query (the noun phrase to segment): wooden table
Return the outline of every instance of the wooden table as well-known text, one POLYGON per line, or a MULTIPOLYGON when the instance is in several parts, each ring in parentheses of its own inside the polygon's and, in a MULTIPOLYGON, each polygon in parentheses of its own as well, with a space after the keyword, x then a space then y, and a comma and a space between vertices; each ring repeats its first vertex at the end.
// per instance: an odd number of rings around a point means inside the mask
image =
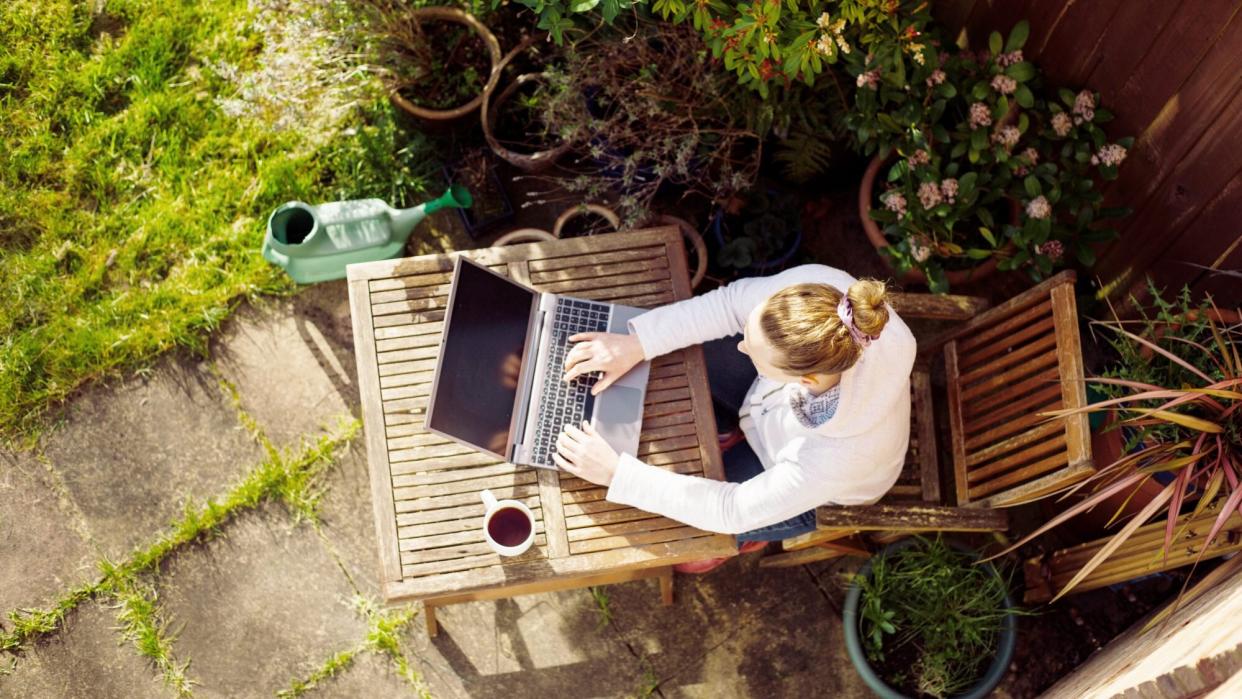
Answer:
MULTIPOLYGON (((549 242, 464 251, 348 266, 348 282, 376 529, 380 551, 382 591, 386 601, 424 600, 429 633, 436 633, 435 606, 659 576, 665 604, 671 603, 672 564, 736 553, 734 537, 711 534, 656 515, 605 501, 606 489, 557 471, 515 466, 425 431, 423 421, 436 360, 455 255, 462 255, 537 289, 643 307, 662 305, 691 296, 683 241, 675 226, 549 242), (532 509, 537 519, 535 545, 520 557, 502 558, 490 550, 481 533, 483 507, 478 493, 486 487, 500 498, 518 498, 532 509)), ((678 473, 724 478, 701 349, 694 347, 655 359, 646 395, 639 458, 678 473)))

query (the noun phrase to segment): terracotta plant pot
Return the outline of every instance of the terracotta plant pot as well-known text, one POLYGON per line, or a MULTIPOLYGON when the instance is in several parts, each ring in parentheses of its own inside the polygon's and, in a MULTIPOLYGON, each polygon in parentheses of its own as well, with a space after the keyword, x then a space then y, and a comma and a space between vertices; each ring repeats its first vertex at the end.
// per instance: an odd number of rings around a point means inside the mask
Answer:
POLYGON ((417 118, 433 122, 445 122, 454 120, 469 114, 480 107, 485 97, 495 89, 499 76, 499 69, 502 56, 499 42, 489 29, 473 15, 456 8, 436 6, 412 10, 409 16, 411 22, 452 22, 466 26, 481 38, 486 46, 490 59, 490 74, 480 94, 465 104, 451 109, 434 109, 417 106, 400 94, 400 88, 393 86, 390 91, 390 100, 403 110, 417 118))
POLYGON ((492 245, 498 247, 513 244, 556 241, 558 239, 550 233, 544 230, 535 228, 522 228, 505 233, 496 240, 492 245))
POLYGON ((553 230, 553 235, 559 238, 563 237, 564 226, 574 218, 589 214, 594 214, 606 220, 616 230, 620 230, 620 218, 614 211, 607 207, 596 204, 580 204, 568 208, 556 219, 553 230))
POLYGON ((672 215, 662 214, 654 219, 661 225, 672 225, 678 227, 694 254, 696 266, 691 279, 691 289, 696 288, 701 282, 706 274, 708 262, 708 255, 706 245, 701 235, 688 221, 672 215))
MULTIPOLYGON (((888 159, 888 155, 877 155, 870 163, 865 172, 861 183, 858 202, 860 221, 869 240, 886 263, 891 265, 888 256, 882 252, 889 244, 883 232, 870 215, 874 184, 878 173, 888 159)), ((999 261, 996 256, 991 256, 976 267, 966 270, 946 270, 946 279, 951 287, 985 278, 994 273, 999 261)), ((920 269, 912 268, 901 275, 901 282, 927 284, 927 277, 920 269)), ((1018 220, 1015 201, 1014 221, 1018 220)))

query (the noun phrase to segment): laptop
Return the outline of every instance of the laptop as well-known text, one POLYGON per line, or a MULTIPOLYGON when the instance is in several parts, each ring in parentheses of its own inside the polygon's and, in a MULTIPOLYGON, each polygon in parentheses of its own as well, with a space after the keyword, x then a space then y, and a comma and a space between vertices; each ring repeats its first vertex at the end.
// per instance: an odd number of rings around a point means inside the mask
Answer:
POLYGON ((588 421, 618 453, 636 454, 650 364, 643 361, 597 396, 589 394, 597 376, 578 376, 571 383, 563 381, 565 357, 571 345, 568 338, 579 332, 628 333, 628 321, 645 310, 536 291, 459 255, 456 259, 440 348, 425 420, 427 430, 518 465, 554 469, 555 442, 565 425, 588 421))

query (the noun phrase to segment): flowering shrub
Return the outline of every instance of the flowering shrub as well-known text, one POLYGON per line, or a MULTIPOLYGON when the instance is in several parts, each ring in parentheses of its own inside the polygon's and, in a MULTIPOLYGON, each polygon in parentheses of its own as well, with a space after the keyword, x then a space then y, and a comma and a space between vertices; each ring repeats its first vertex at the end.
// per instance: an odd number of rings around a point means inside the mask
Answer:
POLYGON ((785 85, 800 82, 811 85, 817 76, 846 57, 867 51, 870 44, 890 34, 896 34, 908 24, 907 16, 918 14, 922 25, 930 20, 926 0, 810 0, 804 4, 795 0, 755 0, 749 3, 732 3, 721 0, 654 0, 652 10, 664 19, 679 23, 689 20, 703 35, 715 57, 723 60, 726 68, 736 73, 739 81, 767 97, 773 82, 785 85))
MULTIPOLYGON (((611 24, 616 17, 622 13, 631 11, 636 5, 641 5, 644 0, 515 0, 520 4, 530 9, 539 16, 538 27, 548 32, 557 45, 563 44, 565 33, 575 27, 575 18, 590 14, 594 16, 597 12, 599 17, 605 24, 611 24)), ((492 0, 493 10, 501 5, 502 0, 492 0)))
POLYGON ((1113 116, 1099 107, 1097 93, 1060 91, 1058 101, 1037 97, 1039 77, 1036 68, 1021 53, 1029 31, 1026 21, 1017 23, 1007 38, 994 31, 986 51, 940 49, 931 38, 925 57, 935 56, 934 68, 916 63, 899 91, 882 68, 857 67, 860 86, 849 122, 865 152, 894 154, 883 185, 877 184, 872 218, 881 224, 891 244, 886 250, 899 272, 919 268, 934 291, 947 291, 947 270, 964 269, 996 256, 999 270, 1023 269, 1036 281, 1075 260, 1088 267, 1095 261, 1091 244, 1112 238, 1116 231, 1098 226, 1098 219, 1125 215, 1125 209, 1102 209, 1096 181, 1113 179, 1133 139, 1108 143, 1100 125, 1113 116), (876 89, 869 89, 872 70, 879 70, 876 89), (946 196, 945 183, 956 189, 954 198, 946 196))

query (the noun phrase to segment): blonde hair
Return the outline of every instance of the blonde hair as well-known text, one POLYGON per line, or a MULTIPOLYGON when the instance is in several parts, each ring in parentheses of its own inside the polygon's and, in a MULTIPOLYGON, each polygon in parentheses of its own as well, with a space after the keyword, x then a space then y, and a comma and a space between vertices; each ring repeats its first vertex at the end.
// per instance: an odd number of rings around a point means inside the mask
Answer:
MULTIPOLYGON (((854 365, 862 354, 862 348, 838 315, 837 309, 842 297, 841 291, 829 285, 805 283, 787 287, 768 299, 759 318, 760 327, 765 337, 779 354, 776 367, 795 376, 817 373, 840 373, 854 365)), ((885 304, 888 291, 884 282, 866 279, 854 282, 845 293, 852 306, 853 320, 859 331, 874 338, 878 336, 889 319, 889 312, 885 304)))

